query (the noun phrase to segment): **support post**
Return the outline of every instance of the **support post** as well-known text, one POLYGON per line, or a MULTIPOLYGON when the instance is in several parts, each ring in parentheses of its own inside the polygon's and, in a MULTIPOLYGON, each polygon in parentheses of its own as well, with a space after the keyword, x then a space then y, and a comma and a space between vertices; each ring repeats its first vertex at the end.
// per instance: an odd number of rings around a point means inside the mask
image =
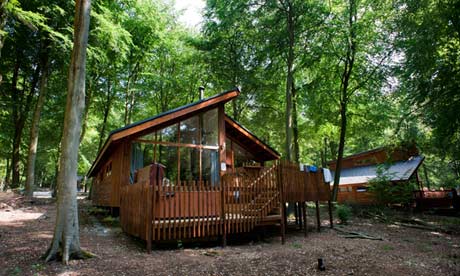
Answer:
POLYGON ((306 202, 303 202, 302 205, 303 222, 304 226, 304 236, 306 237, 308 232, 307 221, 306 204, 306 202))
POLYGON ((222 241, 222 247, 226 247, 227 243, 227 239, 226 235, 227 231, 226 223, 225 206, 225 180, 224 182, 222 175, 221 177, 220 187, 221 191, 221 221, 222 241))
POLYGON ((301 231, 303 223, 303 221, 302 223, 303 219, 303 216, 301 202, 298 202, 297 204, 298 212, 299 220, 298 218, 299 224, 299 228, 301 231))
POLYGON ((330 224, 330 228, 333 228, 333 221, 332 208, 332 204, 331 200, 328 200, 328 207, 330 224))
POLYGON ((283 185, 282 180, 281 162, 279 160, 277 163, 278 168, 277 169, 277 181, 278 187, 280 194, 280 208, 281 222, 280 220, 281 240, 282 244, 285 244, 285 235, 287 222, 286 221, 286 213, 285 198, 283 185))
POLYGON ((224 176, 226 172, 226 145, 225 120, 225 116, 224 105, 222 104, 218 106, 218 132, 219 154, 219 164, 220 178, 221 200, 221 219, 222 241, 222 246, 225 247, 227 242, 226 237, 227 230, 225 220, 226 220, 225 207, 225 193, 224 195, 225 189, 224 176))
MULTIPOLYGON (((152 201, 152 181, 152 173, 150 173, 150 182, 147 187, 146 204, 147 213, 146 220, 147 249, 147 253, 150 254, 151 253, 152 245, 152 207, 154 204, 152 201)), ((150 171, 154 170, 153 166, 151 166, 150 171)))
POLYGON ((317 231, 320 232, 321 223, 320 220, 319 202, 320 201, 315 201, 316 209, 316 213, 317 227, 317 231))

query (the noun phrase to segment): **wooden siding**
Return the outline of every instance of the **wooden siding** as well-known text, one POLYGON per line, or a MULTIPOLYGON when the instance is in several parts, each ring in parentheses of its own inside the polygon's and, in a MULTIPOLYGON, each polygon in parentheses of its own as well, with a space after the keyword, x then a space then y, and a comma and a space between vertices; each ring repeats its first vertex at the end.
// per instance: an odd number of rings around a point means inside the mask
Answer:
POLYGON ((281 180, 284 186, 284 198, 285 202, 294 202, 317 201, 329 201, 331 195, 330 190, 330 186, 324 183, 324 176, 322 170, 318 168, 318 172, 308 172, 300 170, 299 164, 283 161, 282 160, 281 173, 281 180))
POLYGON ((341 203, 360 204, 368 205, 371 204, 375 204, 375 198, 372 192, 368 191, 357 191, 357 189, 362 188, 368 189, 368 183, 361 183, 359 184, 349 184, 339 185, 339 189, 337 197, 337 202, 341 203))

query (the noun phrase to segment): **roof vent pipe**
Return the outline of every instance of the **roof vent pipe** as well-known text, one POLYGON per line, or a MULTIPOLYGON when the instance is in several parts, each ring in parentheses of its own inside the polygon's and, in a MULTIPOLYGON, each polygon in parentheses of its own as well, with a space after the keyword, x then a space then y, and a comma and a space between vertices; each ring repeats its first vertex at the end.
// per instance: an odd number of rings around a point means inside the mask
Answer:
POLYGON ((204 89, 206 89, 202 86, 200 86, 199 89, 199 100, 202 100, 204 97, 204 89))

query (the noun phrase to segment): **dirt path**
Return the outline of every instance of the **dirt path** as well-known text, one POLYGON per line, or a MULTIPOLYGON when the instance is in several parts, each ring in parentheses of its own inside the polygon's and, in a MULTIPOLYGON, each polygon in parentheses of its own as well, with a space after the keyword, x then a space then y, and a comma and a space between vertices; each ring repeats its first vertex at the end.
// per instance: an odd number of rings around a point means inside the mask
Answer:
POLYGON ((355 219, 347 228, 383 238, 383 241, 342 238, 335 230, 324 228, 321 233, 313 232, 315 225, 310 225, 311 231, 306 239, 300 232, 289 231, 285 245, 281 245, 277 236, 270 237, 264 242, 244 242, 231 244, 225 248, 218 247, 216 242, 212 247, 194 247, 183 249, 156 249, 151 255, 145 254, 143 243, 123 234, 118 227, 107 228, 96 222, 86 214, 90 204, 86 200, 79 203, 83 213, 81 220, 81 242, 83 248, 97 255, 97 258, 81 261, 72 261, 67 267, 55 262, 48 264, 43 263, 40 258, 50 243, 55 216, 55 205, 49 201, 37 200, 34 204, 26 203, 17 198, 0 194, 0 233, 0 275, 163 275, 393 275, 460 275, 460 237, 441 233, 401 227, 379 223, 364 219, 355 219), (318 258, 324 258, 327 271, 318 271, 316 267, 318 258), (15 201, 14 207, 8 205, 15 201))

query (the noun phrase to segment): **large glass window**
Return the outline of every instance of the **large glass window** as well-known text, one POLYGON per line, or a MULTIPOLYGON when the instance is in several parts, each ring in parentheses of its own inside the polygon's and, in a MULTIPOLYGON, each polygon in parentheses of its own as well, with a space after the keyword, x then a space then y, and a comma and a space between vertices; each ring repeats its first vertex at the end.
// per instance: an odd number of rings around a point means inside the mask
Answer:
POLYGON ((137 170, 153 163, 161 163, 165 168, 165 176, 163 180, 163 184, 168 185, 187 185, 187 183, 199 183, 200 181, 205 184, 216 185, 219 183, 218 128, 218 114, 217 109, 213 109, 166 127, 139 138, 133 142, 131 158, 131 172, 133 176, 137 170))
POLYGON ((216 108, 205 113, 201 116, 200 116, 200 120, 202 116, 202 144, 205 145, 214 146, 218 146, 218 113, 216 108))

